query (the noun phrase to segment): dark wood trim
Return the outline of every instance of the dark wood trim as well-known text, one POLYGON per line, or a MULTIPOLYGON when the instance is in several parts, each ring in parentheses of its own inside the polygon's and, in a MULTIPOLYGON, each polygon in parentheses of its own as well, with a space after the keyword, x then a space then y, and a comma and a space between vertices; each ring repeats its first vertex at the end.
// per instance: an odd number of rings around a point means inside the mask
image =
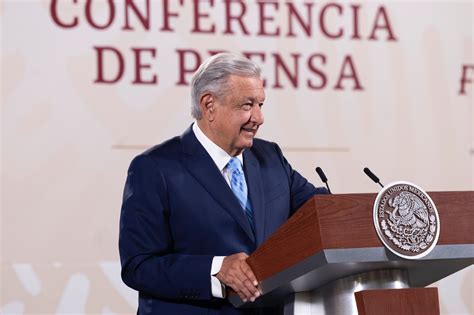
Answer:
POLYGON ((401 314, 406 315, 417 315, 421 314, 426 315, 439 315, 440 311, 437 288, 410 288, 408 289, 396 289, 370 290, 360 291, 355 293, 356 302, 359 315, 378 315, 382 314, 387 315, 397 315, 401 314))

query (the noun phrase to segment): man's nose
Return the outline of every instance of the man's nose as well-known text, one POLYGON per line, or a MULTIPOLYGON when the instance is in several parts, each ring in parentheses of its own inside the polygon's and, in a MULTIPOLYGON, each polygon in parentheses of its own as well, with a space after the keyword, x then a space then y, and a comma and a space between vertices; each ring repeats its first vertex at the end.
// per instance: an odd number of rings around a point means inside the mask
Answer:
POLYGON ((251 121, 254 122, 259 125, 263 124, 264 120, 264 116, 261 107, 257 105, 252 109, 252 112, 251 121))

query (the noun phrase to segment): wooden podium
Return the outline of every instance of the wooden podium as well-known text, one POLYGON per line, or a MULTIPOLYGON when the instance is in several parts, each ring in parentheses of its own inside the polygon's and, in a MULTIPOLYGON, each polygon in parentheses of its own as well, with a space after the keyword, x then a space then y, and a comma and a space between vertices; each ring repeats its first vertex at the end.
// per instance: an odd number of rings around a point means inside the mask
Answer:
MULTIPOLYGON (((373 224, 373 205, 377 194, 359 194, 317 195, 304 204, 300 209, 248 258, 248 262, 257 277, 263 296, 253 303, 245 303, 235 294, 229 294, 228 300, 236 307, 255 307, 277 305, 285 301, 285 314, 303 313, 294 309, 302 299, 313 311, 304 314, 373 314, 377 312, 387 314, 388 309, 380 309, 396 299, 400 305, 408 305, 403 314, 409 314, 411 309, 416 314, 439 314, 437 292, 429 289, 408 289, 424 287, 474 263, 474 234, 472 230, 474 221, 474 191, 465 192, 432 192, 428 193, 438 209, 440 220, 440 236, 437 244, 430 254, 418 260, 409 260, 398 257, 385 248, 378 237, 373 224)), ((393 310, 394 315, 400 310, 393 310)))

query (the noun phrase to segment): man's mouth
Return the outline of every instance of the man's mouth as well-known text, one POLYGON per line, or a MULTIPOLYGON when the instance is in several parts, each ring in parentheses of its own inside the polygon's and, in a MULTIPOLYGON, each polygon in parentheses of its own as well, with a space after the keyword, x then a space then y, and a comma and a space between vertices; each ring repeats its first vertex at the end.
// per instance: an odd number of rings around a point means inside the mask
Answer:
POLYGON ((251 128, 247 128, 243 127, 241 128, 244 132, 245 131, 249 133, 253 133, 251 134, 255 135, 258 129, 257 127, 251 128))

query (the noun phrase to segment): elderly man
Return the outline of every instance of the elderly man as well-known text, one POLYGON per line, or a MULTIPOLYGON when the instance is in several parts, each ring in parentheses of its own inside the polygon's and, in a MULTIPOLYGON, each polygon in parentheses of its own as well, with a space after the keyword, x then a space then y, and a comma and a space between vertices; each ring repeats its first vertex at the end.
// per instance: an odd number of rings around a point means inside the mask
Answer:
POLYGON ((124 192, 120 223, 120 250, 123 282, 140 293, 138 314, 276 314, 279 310, 236 310, 225 299, 225 288, 229 287, 235 290, 243 300, 252 302, 259 297, 258 281, 246 261, 247 255, 252 252, 297 210, 304 202, 316 193, 325 193, 324 188, 317 189, 291 167, 276 144, 254 138, 264 120, 262 111, 265 95, 259 67, 247 58, 223 52, 210 58, 199 67, 192 80, 192 116, 197 120, 184 133, 150 149, 134 159, 130 166, 124 192))

